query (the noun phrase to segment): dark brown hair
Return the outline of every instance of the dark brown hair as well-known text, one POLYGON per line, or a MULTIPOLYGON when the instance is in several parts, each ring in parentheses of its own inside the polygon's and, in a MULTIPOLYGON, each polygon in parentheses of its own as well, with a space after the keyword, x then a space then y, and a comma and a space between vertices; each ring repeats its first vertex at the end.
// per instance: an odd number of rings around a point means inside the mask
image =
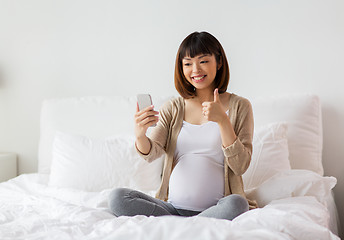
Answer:
POLYGON ((209 54, 214 55, 217 63, 217 65, 221 65, 216 74, 214 82, 215 87, 213 89, 218 88, 219 93, 224 93, 227 89, 229 81, 229 68, 227 59, 224 51, 220 43, 214 36, 207 32, 194 32, 187 36, 182 42, 178 50, 176 58, 175 69, 175 73, 174 80, 176 89, 183 98, 190 98, 196 95, 195 89, 193 85, 188 82, 184 75, 182 62, 183 58, 187 56, 192 58, 198 55, 203 54, 209 54))

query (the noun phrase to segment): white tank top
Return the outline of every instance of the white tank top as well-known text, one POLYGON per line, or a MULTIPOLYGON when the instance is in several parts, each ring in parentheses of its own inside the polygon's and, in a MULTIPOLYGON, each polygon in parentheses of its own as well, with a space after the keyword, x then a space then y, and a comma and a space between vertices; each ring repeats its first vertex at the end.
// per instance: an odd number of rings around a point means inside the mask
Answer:
POLYGON ((218 200, 224 196, 224 156, 222 148, 222 142, 219 127, 217 123, 210 121, 201 125, 196 125, 183 121, 182 127, 177 140, 174 161, 175 166, 170 177, 169 188, 169 202, 176 208, 197 211, 202 211, 212 206, 217 204, 218 200))

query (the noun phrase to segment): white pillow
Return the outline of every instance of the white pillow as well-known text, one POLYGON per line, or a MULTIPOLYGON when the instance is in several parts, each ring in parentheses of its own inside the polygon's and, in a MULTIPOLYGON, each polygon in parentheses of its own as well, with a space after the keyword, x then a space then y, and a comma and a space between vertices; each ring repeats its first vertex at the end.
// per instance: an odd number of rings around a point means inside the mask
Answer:
POLYGON ((291 169, 288 156, 289 154, 288 150, 287 131, 287 123, 272 123, 261 127, 254 132, 253 145, 252 159, 249 167, 243 175, 243 180, 245 189, 250 189, 258 186, 278 172, 291 169))
POLYGON ((121 135, 109 137, 105 139, 94 139, 82 136, 69 134, 60 132, 57 132, 53 144, 53 157, 49 185, 57 187, 72 188, 88 191, 99 191, 110 188, 121 187, 127 187, 145 192, 156 190, 160 186, 163 160, 161 158, 151 163, 146 162, 137 154, 134 144, 135 139, 133 136, 121 135))
POLYGON ((288 122, 288 138, 289 156, 290 164, 292 169, 304 169, 311 170, 321 175, 324 174, 322 163, 322 152, 323 142, 322 121, 321 106, 319 97, 309 94, 291 94, 287 95, 270 97, 263 97, 257 98, 251 101, 254 113, 255 128, 273 122, 288 122))
POLYGON ((336 178, 332 177, 324 177, 312 171, 308 170, 286 170, 274 175, 273 177, 269 179, 259 186, 246 192, 247 197, 251 199, 255 199, 260 207, 263 207, 271 202, 271 201, 290 197, 305 196, 312 196, 316 197, 318 201, 325 204, 327 198, 331 193, 331 189, 335 186, 337 182, 336 178))
MULTIPOLYGON (((120 135, 134 135, 134 129, 133 125, 136 108, 137 100, 136 96, 90 96, 86 97, 80 97, 48 99, 44 100, 41 111, 40 122, 40 134, 38 158, 38 173, 50 173, 52 158, 52 148, 55 135, 57 131, 69 133, 75 133, 92 138, 100 138, 104 139, 109 136, 120 135)), ((168 101, 171 97, 165 96, 152 96, 152 98, 155 109, 158 111, 164 102, 168 101)))

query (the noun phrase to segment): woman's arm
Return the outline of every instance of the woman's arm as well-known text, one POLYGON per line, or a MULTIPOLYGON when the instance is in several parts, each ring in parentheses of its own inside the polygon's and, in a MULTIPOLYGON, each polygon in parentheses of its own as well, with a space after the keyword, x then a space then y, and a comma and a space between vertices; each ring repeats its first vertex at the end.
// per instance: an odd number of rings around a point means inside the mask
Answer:
POLYGON ((141 157, 145 159, 146 161, 150 162, 158 158, 163 154, 164 154, 166 150, 166 146, 171 118, 171 103, 167 102, 161 107, 159 116, 159 120, 156 126, 151 130, 153 130, 150 137, 148 137, 145 135, 137 137, 135 144, 137 151, 141 157))
POLYGON ((237 137, 234 130, 230 120, 228 116, 222 106, 222 105, 218 91, 217 87, 214 91, 214 101, 212 102, 204 102, 202 103, 203 111, 204 118, 208 120, 208 121, 212 121, 216 122, 219 125, 221 136, 223 148, 229 146, 233 144, 237 137))
POLYGON ((218 123, 220 131, 222 142, 222 147, 226 148, 227 147, 233 144, 237 137, 228 116, 226 116, 222 121, 218 123))
POLYGON ((145 135, 141 137, 137 137, 135 142, 135 146, 138 151, 143 155, 148 155, 151 149, 151 144, 147 136, 145 135))
POLYGON ((222 106, 217 89, 214 90, 214 102, 206 102, 202 103, 204 116, 207 120, 217 122, 219 126, 221 135, 223 149, 226 163, 236 175, 242 175, 247 169, 250 163, 252 150, 253 126, 253 114, 250 102, 246 99, 238 97, 234 102, 233 106, 231 106, 230 112, 231 118, 226 114, 222 106), (233 126, 231 120, 235 121, 235 126, 233 126))
POLYGON ((250 102, 245 99, 239 102, 236 111, 234 116, 235 120, 235 127, 234 129, 228 117, 228 122, 226 121, 220 125, 221 136, 223 145, 222 148, 224 152, 226 164, 231 168, 235 175, 242 175, 246 171, 249 166, 251 160, 252 150, 252 143, 254 127, 253 111, 250 102), (237 136, 233 141, 233 136, 237 136))
POLYGON ((151 144, 146 135, 147 129, 154 124, 158 122, 158 117, 156 116, 158 112, 153 110, 154 106, 150 106, 145 108, 140 111, 137 103, 136 112, 134 118, 135 126, 134 130, 136 137, 135 145, 137 150, 144 155, 148 154, 151 148, 151 144))

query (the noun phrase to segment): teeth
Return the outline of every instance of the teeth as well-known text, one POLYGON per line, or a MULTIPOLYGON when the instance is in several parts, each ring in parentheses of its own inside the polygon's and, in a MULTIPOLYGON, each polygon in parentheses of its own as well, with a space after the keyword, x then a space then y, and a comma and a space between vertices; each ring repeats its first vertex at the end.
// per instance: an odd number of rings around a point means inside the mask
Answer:
POLYGON ((194 77, 195 80, 199 80, 205 77, 206 76, 201 76, 203 77, 194 77))

